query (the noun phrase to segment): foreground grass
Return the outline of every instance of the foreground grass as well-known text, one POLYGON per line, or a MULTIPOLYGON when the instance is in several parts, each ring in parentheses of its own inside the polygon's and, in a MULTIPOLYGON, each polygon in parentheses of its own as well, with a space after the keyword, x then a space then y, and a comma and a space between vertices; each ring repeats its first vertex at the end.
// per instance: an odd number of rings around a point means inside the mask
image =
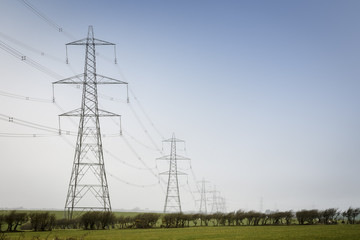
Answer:
POLYGON ((6 233, 3 239, 11 240, 20 239, 24 240, 45 239, 69 239, 73 240, 78 239, 90 240, 135 239, 143 240, 144 239, 182 240, 231 239, 252 239, 260 240, 264 239, 269 240, 296 240, 319 239, 323 240, 328 239, 333 239, 349 240, 360 239, 360 225, 314 225, 302 226, 297 225, 293 226, 248 226, 232 227, 200 227, 169 229, 125 229, 101 230, 86 231, 84 230, 55 230, 51 232, 33 232, 11 233, 6 233))

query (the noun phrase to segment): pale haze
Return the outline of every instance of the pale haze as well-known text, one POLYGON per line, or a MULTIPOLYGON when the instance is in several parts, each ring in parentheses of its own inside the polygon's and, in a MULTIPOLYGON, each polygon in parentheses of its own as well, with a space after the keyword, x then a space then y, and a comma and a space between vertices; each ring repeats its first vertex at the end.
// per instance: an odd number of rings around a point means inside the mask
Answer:
MULTIPOLYGON (((291 210, 360 207, 360 198, 358 174, 360 166, 360 1, 222 1, 218 0, 178 1, 146 0, 124 1, 58 1, 30 0, 24 1, 0 0, 0 41, 15 51, 0 46, 0 184, 0 208, 59 209, 64 208, 74 155, 76 136, 53 134, 43 130, 18 124, 17 119, 57 129, 59 125, 58 115, 80 107, 81 88, 63 85, 55 85, 55 103, 52 103, 52 82, 84 72, 85 48, 78 46, 71 46, 67 48, 69 64, 66 64, 65 44, 86 37, 89 24, 94 27, 95 38, 116 43, 117 65, 114 64, 114 48, 103 46, 97 48, 97 72, 129 83, 129 104, 125 86, 99 86, 99 104, 102 108, 122 115, 123 136, 114 136, 120 132, 117 120, 101 119, 105 159, 112 209, 135 209, 162 211, 165 199, 166 177, 157 174, 167 170, 168 162, 155 160, 171 150, 161 141, 175 135, 187 143, 178 145, 178 153, 192 159, 179 163, 179 169, 189 175, 179 177, 183 211, 198 211, 200 197, 196 184, 204 178, 207 182, 210 210, 215 186, 218 195, 226 199, 226 210, 291 210), (30 3, 41 15, 35 13, 26 3, 30 3)), ((62 118, 61 129, 77 133, 78 118, 62 118)))

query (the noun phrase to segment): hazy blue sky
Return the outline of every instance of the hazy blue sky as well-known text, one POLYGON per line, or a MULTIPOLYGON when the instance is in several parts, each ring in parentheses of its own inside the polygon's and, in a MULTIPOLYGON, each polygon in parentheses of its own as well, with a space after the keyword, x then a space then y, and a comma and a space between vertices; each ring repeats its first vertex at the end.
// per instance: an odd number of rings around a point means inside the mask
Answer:
MULTIPOLYGON (((118 65, 113 64, 113 48, 104 47, 98 48, 97 69, 98 73, 129 82, 129 86, 141 105, 130 95, 130 105, 125 103, 127 91, 121 87, 101 87, 98 92, 121 100, 117 101, 99 100, 102 108, 122 114, 125 137, 104 138, 106 168, 114 177, 108 176, 112 207, 130 209, 137 207, 162 210, 164 202, 164 185, 143 188, 127 184, 143 185, 156 184, 158 179, 139 161, 138 156, 155 171, 166 171, 166 162, 155 162, 162 154, 155 149, 154 142, 160 149, 162 137, 169 139, 174 131, 178 138, 186 140, 186 155, 192 159, 191 163, 196 180, 210 180, 209 191, 215 186, 226 199, 227 210, 248 209, 260 210, 260 199, 263 199, 263 209, 295 210, 304 208, 359 207, 360 197, 358 179, 360 148, 360 80, 360 1, 200 1, 60 1, 28 0, 32 5, 64 30, 60 33, 54 25, 39 17, 20 1, 0 0, 0 40, 36 62, 65 78, 82 72, 84 64, 84 49, 80 47, 68 47, 70 65, 65 65, 65 43, 86 37, 88 26, 93 24, 96 38, 116 43, 118 65), (124 138, 130 143, 136 154, 127 145, 124 138), (130 167, 121 161, 137 167, 130 167)), ((4 137, 3 133, 40 134, 45 132, 0 120, 0 180, 1 184, 0 207, 63 208, 72 166, 76 137, 64 136, 25 138, 4 137)), ((22 100, 4 96, 4 92, 33 98, 52 99, 51 83, 62 78, 53 78, 0 49, 0 114, 56 128, 59 114, 80 107, 81 90, 67 86, 55 86, 56 104, 22 100)), ((197 193, 190 194, 190 190, 196 191, 195 181, 186 162, 179 166, 190 175, 180 178, 183 210, 198 210, 193 198, 201 199, 197 193)), ((118 127, 113 121, 103 120, 102 131, 107 134, 118 132, 118 127)), ((77 119, 62 119, 62 128, 76 131, 77 119)), ((164 153, 170 150, 164 144, 164 153)))

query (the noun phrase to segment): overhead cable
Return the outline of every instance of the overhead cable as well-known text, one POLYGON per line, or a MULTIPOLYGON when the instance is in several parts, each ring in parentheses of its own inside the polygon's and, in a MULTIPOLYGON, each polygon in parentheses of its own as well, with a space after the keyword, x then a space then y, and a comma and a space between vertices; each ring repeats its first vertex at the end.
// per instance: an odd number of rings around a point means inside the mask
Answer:
POLYGON ((138 105, 140 109, 144 115, 156 132, 161 138, 162 139, 164 139, 164 137, 160 132, 148 115, 143 106, 138 99, 135 94, 132 88, 130 86, 129 88, 130 92, 133 97, 138 105))
POLYGON ((44 134, 34 133, 30 134, 14 133, 6 133, 0 132, 0 137, 4 137, 23 138, 31 138, 44 137, 48 137, 59 136, 58 133, 48 134, 44 134))
POLYGON ((0 90, 0 95, 2 96, 18 99, 29 101, 41 102, 46 103, 51 103, 54 102, 50 99, 37 98, 25 96, 16 94, 3 91, 0 90))
POLYGON ((108 171, 106 171, 107 174, 117 180, 125 184, 136 187, 144 188, 157 186, 161 183, 159 182, 151 184, 144 185, 140 184, 135 184, 128 181, 122 179, 112 174, 108 171))
POLYGON ((46 74, 55 79, 60 79, 64 78, 64 77, 54 72, 48 68, 38 63, 20 52, 14 48, 10 46, 2 41, 0 41, 0 48, 7 52, 13 56, 29 65, 46 74))
POLYGON ((19 46, 35 53, 41 56, 43 56, 59 62, 64 62, 61 58, 54 56, 51 55, 40 50, 36 49, 31 46, 28 45, 1 32, 0 33, 0 37, 1 37, 9 41, 10 42, 19 46))
POLYGON ((152 173, 154 177, 159 178, 159 175, 158 174, 154 172, 154 170, 147 165, 135 150, 128 141, 124 135, 122 135, 122 138, 125 143, 132 152, 143 165, 152 173))
POLYGON ((53 28, 57 30, 58 32, 63 33, 69 38, 73 40, 74 38, 75 37, 65 31, 64 30, 64 29, 43 13, 41 12, 37 9, 31 4, 26 0, 19 0, 20 4, 21 3, 34 13, 36 15, 53 28))
POLYGON ((133 165, 121 159, 110 152, 108 150, 104 149, 105 154, 106 153, 114 159, 124 164, 125 165, 130 166, 128 167, 134 168, 140 170, 149 170, 149 168, 144 168, 133 165))
POLYGON ((132 106, 130 102, 129 104, 128 104, 131 110, 131 111, 135 117, 139 124, 142 128, 144 132, 151 142, 156 149, 159 153, 163 154, 161 149, 159 148, 154 140, 151 136, 143 123, 136 112, 135 113, 135 109, 132 106))
MULTIPOLYGON (((7 52, 14 57, 22 61, 40 71, 57 80, 64 79, 65 77, 59 74, 44 66, 30 58, 26 56, 26 55, 14 48, 4 42, 0 40, 0 48, 7 52)), ((102 98, 110 100, 113 99, 117 99, 100 93, 99 92, 99 97, 102 98)), ((118 99, 120 103, 120 101, 118 98, 117 101, 118 99)), ((124 100, 121 101, 124 102, 124 100)))

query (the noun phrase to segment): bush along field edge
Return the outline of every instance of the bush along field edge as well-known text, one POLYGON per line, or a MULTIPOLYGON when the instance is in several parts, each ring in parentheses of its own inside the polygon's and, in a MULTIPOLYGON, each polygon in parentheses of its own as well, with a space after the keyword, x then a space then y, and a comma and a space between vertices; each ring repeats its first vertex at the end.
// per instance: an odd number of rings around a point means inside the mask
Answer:
POLYGON ((315 209, 311 210, 289 211, 279 211, 262 213, 260 212, 239 210, 235 212, 225 213, 218 212, 210 214, 196 213, 192 214, 178 213, 158 214, 160 213, 140 213, 134 216, 118 216, 113 212, 98 212, 100 211, 85 212, 78 217, 73 219, 57 219, 54 213, 33 211, 27 212, 13 210, 6 214, 0 212, 0 232, 35 231, 50 231, 54 229, 81 229, 90 230, 113 229, 129 229, 134 228, 138 229, 159 228, 178 228, 204 226, 248 226, 271 225, 275 226, 279 225, 302 225, 325 224, 359 224, 360 208, 350 208, 342 212, 335 208, 331 208, 324 210, 319 210, 315 209))

